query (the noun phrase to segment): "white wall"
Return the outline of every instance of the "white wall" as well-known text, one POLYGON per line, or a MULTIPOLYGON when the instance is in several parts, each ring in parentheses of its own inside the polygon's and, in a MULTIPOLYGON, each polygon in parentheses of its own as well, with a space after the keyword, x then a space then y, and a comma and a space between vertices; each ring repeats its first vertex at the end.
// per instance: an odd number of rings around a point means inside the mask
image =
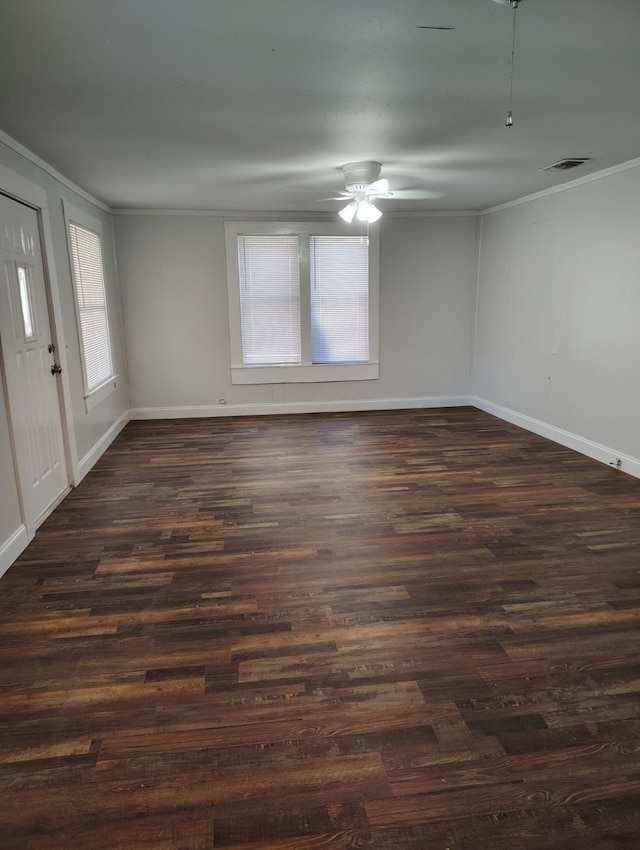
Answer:
POLYGON ((5 398, 5 391, 2 372, 0 370, 0 576, 17 556, 27 542, 26 531, 22 521, 18 489, 14 466, 5 398))
POLYGON ((560 192, 518 204, 483 217, 479 271, 478 316, 476 334, 474 390, 478 405, 608 463, 621 456, 623 470, 640 475, 640 168, 637 164, 560 192))
POLYGON ((371 381, 243 386, 231 385, 224 233, 224 218, 214 215, 146 215, 124 214, 115 217, 118 265, 122 286, 131 394, 132 416, 144 417, 229 414, 294 410, 352 409, 470 402, 472 333, 475 305, 477 219, 473 216, 433 218, 384 218, 381 231, 380 282, 380 379, 371 381))
MULTIPOLYGON (((18 180, 23 179, 45 191, 52 242, 52 252, 48 259, 61 308, 61 327, 56 328, 65 345, 66 359, 65 382, 69 420, 69 445, 76 482, 85 474, 127 420, 129 406, 121 304, 117 280, 111 216, 4 141, 0 140, 0 165, 18 180), (115 363, 119 376, 117 390, 88 414, 85 408, 77 326, 62 204, 63 197, 101 219, 103 230, 103 249, 106 283, 115 363)), ((12 457, 6 394, 0 385, 0 575, 26 544, 12 457)), ((8 188, 0 182, 0 190, 8 188)))

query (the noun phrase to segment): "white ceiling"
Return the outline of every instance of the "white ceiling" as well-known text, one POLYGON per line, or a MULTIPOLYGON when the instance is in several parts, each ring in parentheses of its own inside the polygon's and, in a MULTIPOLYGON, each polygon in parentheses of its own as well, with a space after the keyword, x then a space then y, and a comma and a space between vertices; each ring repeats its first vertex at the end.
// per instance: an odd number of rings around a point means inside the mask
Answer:
POLYGON ((393 188, 420 189, 427 197, 420 200, 386 199, 379 204, 385 210, 480 210, 640 157, 640 0, 521 0, 517 15, 512 130, 504 126, 508 106, 513 9, 488 0, 0 0, 0 128, 83 188, 114 208, 147 207, 176 209, 326 211, 338 208, 338 202, 317 202, 344 187, 340 165, 353 160, 378 159, 393 188), (565 157, 591 157, 590 163, 572 171, 548 174, 539 169, 565 157), (449 26, 453 31, 430 31, 418 26, 449 26))

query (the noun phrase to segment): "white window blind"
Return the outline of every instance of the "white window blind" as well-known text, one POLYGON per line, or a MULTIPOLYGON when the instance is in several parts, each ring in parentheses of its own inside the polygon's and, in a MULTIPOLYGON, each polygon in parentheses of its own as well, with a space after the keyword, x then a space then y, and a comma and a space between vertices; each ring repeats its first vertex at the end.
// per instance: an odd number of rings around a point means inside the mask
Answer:
POLYGON ((369 358, 369 297, 368 240, 357 236, 312 236, 310 240, 311 317, 312 337, 312 362, 318 364, 367 362, 369 358))
POLYGON ((239 235, 238 242, 239 280, 243 361, 244 365, 279 364, 296 364, 301 362, 300 320, 300 289, 298 247, 298 237, 294 235, 239 235))
POLYGON ((108 321, 100 235, 73 222, 69 222, 70 243, 81 343, 86 393, 90 394, 113 376, 113 365, 108 321))

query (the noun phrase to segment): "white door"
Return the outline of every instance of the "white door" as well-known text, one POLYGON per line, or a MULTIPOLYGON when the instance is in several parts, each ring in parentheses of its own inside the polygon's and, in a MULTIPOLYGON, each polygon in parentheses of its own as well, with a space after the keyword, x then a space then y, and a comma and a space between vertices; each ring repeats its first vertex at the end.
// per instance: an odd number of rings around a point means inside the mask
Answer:
POLYGON ((68 489, 69 481, 65 458, 58 391, 59 373, 52 369, 56 362, 52 336, 39 235, 38 216, 34 209, 0 194, 0 258, 2 279, 0 283, 0 337, 15 455, 25 524, 31 534, 68 489))

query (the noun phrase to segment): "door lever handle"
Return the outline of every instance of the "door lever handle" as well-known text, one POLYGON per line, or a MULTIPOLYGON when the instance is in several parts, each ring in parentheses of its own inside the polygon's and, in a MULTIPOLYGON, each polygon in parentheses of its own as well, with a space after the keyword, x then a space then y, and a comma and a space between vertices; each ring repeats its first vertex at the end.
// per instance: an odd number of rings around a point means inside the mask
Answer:
POLYGON ((51 367, 51 374, 53 375, 60 374, 62 371, 62 367, 58 364, 53 364, 51 367))

